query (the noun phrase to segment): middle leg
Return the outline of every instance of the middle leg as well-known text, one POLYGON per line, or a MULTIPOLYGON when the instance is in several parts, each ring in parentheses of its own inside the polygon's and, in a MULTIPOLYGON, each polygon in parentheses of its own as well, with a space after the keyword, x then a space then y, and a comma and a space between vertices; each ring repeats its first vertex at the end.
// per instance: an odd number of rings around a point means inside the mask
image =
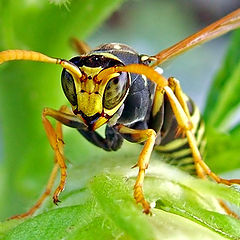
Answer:
POLYGON ((137 203, 141 203, 144 213, 149 214, 151 209, 150 205, 147 201, 144 196, 143 188, 143 184, 145 175, 145 172, 148 167, 151 153, 153 149, 155 142, 156 134, 154 130, 150 129, 142 130, 132 129, 127 127, 123 125, 119 125, 116 127, 119 132, 132 142, 145 142, 144 146, 136 164, 132 167, 138 167, 139 169, 136 182, 134 186, 134 197, 137 203))

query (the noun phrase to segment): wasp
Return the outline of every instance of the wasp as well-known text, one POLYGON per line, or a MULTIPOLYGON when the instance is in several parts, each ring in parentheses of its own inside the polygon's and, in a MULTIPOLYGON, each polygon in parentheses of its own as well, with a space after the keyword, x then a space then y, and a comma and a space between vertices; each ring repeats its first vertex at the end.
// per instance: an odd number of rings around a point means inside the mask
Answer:
MULTIPOLYGON (((55 155, 54 166, 45 191, 35 205, 28 212, 14 217, 20 218, 32 215, 41 205, 52 189, 59 168, 61 175, 60 182, 53 195, 53 201, 56 205, 59 201, 59 194, 63 191, 66 181, 66 166, 63 145, 62 125, 76 129, 91 143, 107 151, 115 151, 120 148, 124 139, 131 142, 144 144, 135 167, 139 169, 134 188, 134 199, 142 205, 144 213, 148 214, 151 210, 150 205, 144 196, 143 185, 145 172, 148 167, 151 154, 154 149, 174 160, 176 164, 184 166, 185 170, 202 178, 210 177, 218 183, 229 185, 240 184, 240 179, 233 179, 229 180, 221 178, 211 171, 201 156, 204 149, 204 124, 198 109, 191 99, 182 91, 179 81, 175 78, 171 77, 167 79, 163 76, 161 70, 158 66, 189 49, 240 27, 240 8, 196 33, 153 56, 141 55, 127 45, 116 43, 104 44, 92 50, 85 43, 76 40, 75 44, 80 55, 67 60, 58 58, 53 58, 38 52, 22 50, 8 50, 0 52, 0 63, 15 60, 25 60, 57 64, 62 66, 61 82, 63 91, 71 106, 71 110, 66 106, 62 106, 58 111, 51 108, 44 108, 42 114, 42 120, 47 137, 55 155), (106 125, 104 138, 96 130, 104 124, 106 125), (53 117, 57 122, 55 129, 48 118, 53 117)), ((232 213, 227 208, 227 212, 232 213)))

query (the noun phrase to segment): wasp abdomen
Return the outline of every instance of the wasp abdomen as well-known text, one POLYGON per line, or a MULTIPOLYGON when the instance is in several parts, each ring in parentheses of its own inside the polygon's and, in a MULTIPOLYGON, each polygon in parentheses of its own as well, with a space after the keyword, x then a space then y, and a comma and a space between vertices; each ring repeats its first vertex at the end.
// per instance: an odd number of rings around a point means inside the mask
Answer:
MULTIPOLYGON (((170 110, 170 105, 168 101, 165 101, 164 106, 165 110, 164 119, 164 123, 161 129, 160 137, 161 141, 155 148, 162 155, 164 160, 169 163, 176 166, 185 171, 189 173, 194 175, 197 173, 195 168, 191 150, 188 143, 187 138, 181 135, 177 136, 178 125, 175 117, 171 109, 170 110)), ((202 155, 204 155, 205 145, 206 141, 204 136, 205 130, 204 123, 201 116, 198 108, 189 97, 187 102, 193 126, 192 130, 196 138, 198 147, 202 155)))

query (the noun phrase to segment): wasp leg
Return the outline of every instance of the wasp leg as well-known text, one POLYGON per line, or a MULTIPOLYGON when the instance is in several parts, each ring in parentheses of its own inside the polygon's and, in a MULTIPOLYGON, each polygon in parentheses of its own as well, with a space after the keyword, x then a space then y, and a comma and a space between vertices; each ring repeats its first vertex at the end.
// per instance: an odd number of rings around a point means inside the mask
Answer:
POLYGON ((172 77, 168 78, 169 87, 171 88, 177 98, 183 109, 185 113, 190 121, 191 118, 188 106, 187 105, 187 100, 188 100, 185 96, 182 90, 179 82, 176 78, 172 77))
POLYGON ((65 125, 75 128, 82 128, 87 127, 81 121, 81 120, 76 117, 77 116, 70 114, 68 110, 67 112, 67 107, 63 106, 60 111, 57 111, 50 108, 46 108, 43 110, 42 117, 43 124, 50 144, 55 153, 55 157, 61 172, 61 177, 60 182, 57 188, 54 193, 53 198, 54 203, 57 204, 59 201, 58 197, 59 195, 63 190, 65 185, 66 179, 66 166, 64 156, 62 149, 63 141, 61 138, 59 138, 57 133, 50 122, 50 121, 45 117, 50 116, 54 118, 58 121, 65 125))
POLYGON ((75 51, 76 50, 80 55, 86 54, 91 51, 91 49, 89 45, 83 41, 81 41, 76 38, 71 38, 70 41, 71 45, 75 51))
MULTIPOLYGON (((182 107, 184 111, 190 120, 190 115, 189 110, 186 103, 187 101, 183 98, 186 98, 183 92, 182 91, 180 84, 178 80, 172 77, 168 79, 169 83, 169 85, 173 91, 182 107)), ((239 219, 239 216, 228 207, 222 200, 218 200, 218 201, 220 205, 228 215, 232 216, 239 219)), ((197 161, 196 163, 195 161, 195 167, 197 175, 199 178, 204 179, 206 178, 206 174, 204 170, 197 161)))
POLYGON ((172 108, 177 120, 179 125, 183 130, 186 134, 188 141, 190 147, 192 152, 194 161, 197 167, 199 165, 205 173, 218 183, 221 183, 226 185, 239 184, 240 184, 240 179, 233 179, 229 180, 218 177, 215 173, 213 173, 207 165, 202 159, 201 155, 198 149, 196 140, 194 135, 191 130, 191 124, 189 124, 189 122, 188 118, 183 109, 181 105, 174 94, 169 86, 165 87, 164 88, 171 104, 172 108))
POLYGON ((155 142, 156 135, 155 131, 151 129, 141 130, 132 129, 127 127, 123 125, 118 125, 117 128, 119 132, 120 133, 127 136, 127 138, 131 138, 131 141, 138 142, 145 142, 144 146, 140 155, 137 164, 133 167, 139 167, 139 171, 138 173, 136 182, 134 186, 134 197, 137 203, 141 203, 143 208, 144 213, 149 214, 150 212, 150 205, 144 197, 143 186, 145 171, 148 167, 151 153, 153 149, 155 142))
POLYGON ((170 87, 168 82, 162 75, 158 73, 152 68, 148 66, 139 64, 131 64, 131 65, 108 68, 100 72, 98 75, 99 80, 105 79, 107 75, 112 73, 121 71, 128 72, 145 75, 146 77, 157 84, 157 90, 161 91, 162 88, 166 93, 168 97, 173 111, 179 126, 182 130, 187 136, 188 142, 191 149, 195 164, 200 166, 204 172, 208 175, 218 183, 222 183, 228 185, 236 184, 240 184, 240 179, 233 179, 229 180, 218 177, 215 173, 213 173, 207 165, 202 159, 201 155, 198 149, 195 137, 191 130, 192 126, 191 120, 189 119, 182 106, 178 100, 170 87))
MULTIPOLYGON (((197 151, 198 158, 197 159, 194 157, 195 166, 197 175, 201 178, 204 179, 206 178, 206 175, 208 175, 213 178, 216 182, 225 184, 229 185, 234 183, 240 183, 240 180, 236 180, 236 182, 235 182, 234 178, 233 180, 227 180, 219 178, 216 174, 212 173, 208 166, 205 164, 201 157, 201 155, 198 148, 197 149, 197 144, 195 144, 195 151, 197 151), (205 167, 205 168, 198 162, 201 161, 205 167)), ((179 101, 179 102, 183 108, 184 111, 187 116, 189 112, 187 107, 187 111, 186 112, 183 104, 181 104, 182 99, 184 102, 184 95, 182 91, 179 82, 175 80, 177 79, 171 78, 170 81, 170 86, 177 86, 174 88, 172 88, 175 93, 176 96, 179 101)), ((218 201, 220 205, 224 210, 227 214, 238 219, 239 219, 239 216, 228 207, 223 201, 219 199, 218 201)), ((188 136, 188 140, 189 142, 189 138, 195 138, 193 133, 191 131, 191 135, 190 133, 187 134, 192 136, 188 136)))
POLYGON ((42 116, 42 119, 43 123, 49 142, 55 153, 55 158, 57 163, 60 168, 61 172, 61 178, 60 183, 56 190, 55 190, 53 198, 55 204, 59 203, 58 196, 62 190, 63 191, 65 185, 66 177, 66 164, 65 164, 63 151, 61 151, 61 147, 63 143, 63 140, 59 138, 58 137, 56 132, 50 122, 50 121, 45 117, 50 115, 49 114, 48 109, 44 109, 42 116))
MULTIPOLYGON (((171 88, 180 104, 182 107, 185 113, 186 114, 189 121, 190 122, 191 122, 191 118, 188 106, 187 105, 187 98, 185 94, 184 94, 182 90, 179 82, 176 78, 172 77, 171 76, 168 80, 169 84, 170 89, 171 88)), ((196 172, 198 176, 199 177, 203 179, 205 178, 205 174, 202 168, 199 164, 195 162, 195 166, 196 172)), ((176 135, 180 134, 182 130, 183 129, 179 128, 177 133, 176 135)))

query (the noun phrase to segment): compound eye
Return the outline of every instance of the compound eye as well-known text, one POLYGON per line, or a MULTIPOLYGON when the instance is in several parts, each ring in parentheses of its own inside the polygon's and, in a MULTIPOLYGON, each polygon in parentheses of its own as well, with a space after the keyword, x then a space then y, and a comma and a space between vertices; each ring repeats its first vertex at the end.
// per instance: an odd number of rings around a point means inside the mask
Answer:
POLYGON ((124 72, 121 72, 119 76, 115 77, 110 80, 109 81, 106 86, 103 98, 103 104, 104 108, 108 109, 112 109, 118 105, 125 96, 127 93, 130 83, 129 77, 128 73, 124 72))
POLYGON ((64 93, 68 100, 71 104, 71 105, 76 106, 77 104, 77 96, 75 87, 74 80, 72 76, 69 72, 64 69, 62 72, 61 78, 61 82, 64 93))

